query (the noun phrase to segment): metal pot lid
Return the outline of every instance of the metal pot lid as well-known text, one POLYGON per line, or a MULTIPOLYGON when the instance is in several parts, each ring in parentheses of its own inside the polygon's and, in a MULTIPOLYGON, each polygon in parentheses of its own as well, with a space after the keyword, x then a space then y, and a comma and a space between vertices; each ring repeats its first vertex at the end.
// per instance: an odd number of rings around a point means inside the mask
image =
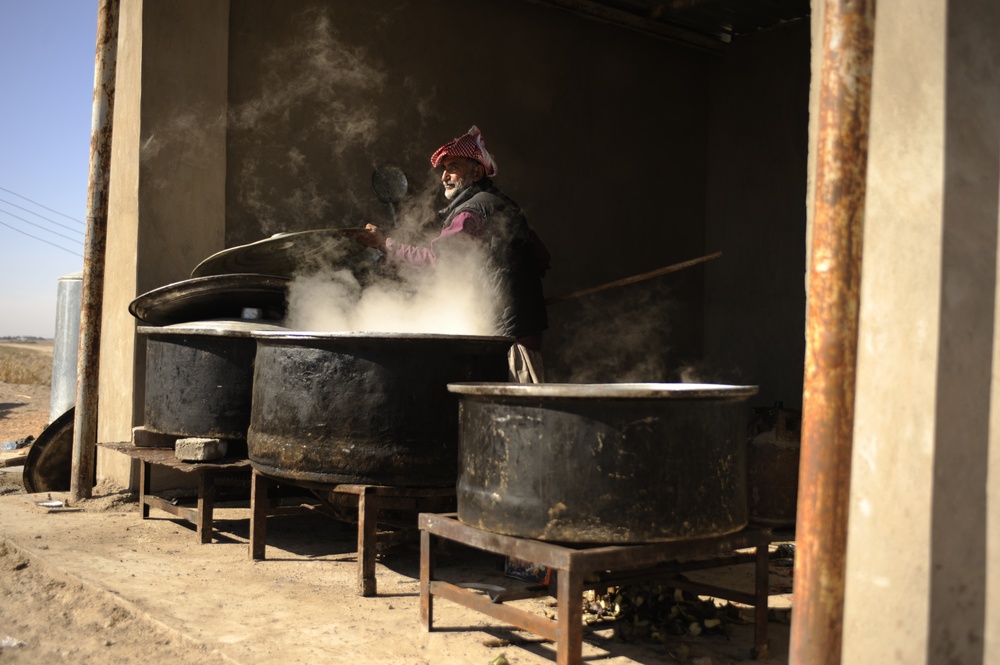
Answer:
POLYGON ((156 326, 162 326, 193 321, 241 317, 246 309, 259 310, 258 318, 278 320, 285 316, 287 287, 291 279, 286 277, 256 274, 227 274, 190 279, 166 285, 143 294, 130 303, 129 312, 143 323, 156 326))
POLYGON ((186 322, 164 326, 140 326, 137 331, 140 335, 155 336, 188 335, 197 335, 239 337, 250 337, 261 331, 275 331, 288 330, 279 323, 271 321, 266 321, 242 319, 217 319, 210 320, 186 322))
POLYGON ((313 266, 319 267, 342 266, 354 268, 372 263, 372 255, 368 247, 355 240, 352 235, 363 230, 359 228, 344 229, 321 229, 279 234, 248 244, 225 249, 206 258, 192 270, 191 277, 198 277, 236 273, 255 273, 291 277, 313 266))
POLYGON ((71 407, 47 426, 39 436, 30 444, 22 473, 22 483, 29 494, 45 492, 57 492, 70 490, 72 477, 72 455, 75 420, 75 407, 71 407))
POLYGON ((447 387, 450 392, 473 396, 491 396, 531 398, 586 399, 692 399, 715 398, 740 399, 750 397, 758 392, 758 386, 745 386, 721 384, 687 383, 629 383, 587 384, 557 383, 529 384, 507 383, 450 383, 447 387))

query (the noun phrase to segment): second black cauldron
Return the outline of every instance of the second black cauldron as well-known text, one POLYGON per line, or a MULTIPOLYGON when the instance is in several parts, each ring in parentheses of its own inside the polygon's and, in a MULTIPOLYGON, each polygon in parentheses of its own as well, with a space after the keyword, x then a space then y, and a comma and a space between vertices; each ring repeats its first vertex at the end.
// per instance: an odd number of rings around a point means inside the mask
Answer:
POLYGON ((507 376, 507 352, 513 340, 503 337, 430 334, 263 332, 254 334, 257 346, 248 447, 250 461, 257 470, 272 477, 326 484, 348 483, 422 487, 454 486, 457 471, 458 399, 447 390, 448 383, 460 381, 504 381, 507 376))

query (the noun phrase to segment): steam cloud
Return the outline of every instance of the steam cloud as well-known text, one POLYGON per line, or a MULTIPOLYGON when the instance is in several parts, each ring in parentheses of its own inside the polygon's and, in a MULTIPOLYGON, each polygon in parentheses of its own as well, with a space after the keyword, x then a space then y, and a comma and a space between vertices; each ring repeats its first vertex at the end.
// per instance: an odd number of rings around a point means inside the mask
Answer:
POLYGON ((565 341, 560 351, 563 362, 569 369, 569 376, 564 379, 571 383, 669 382, 669 371, 665 357, 671 333, 671 321, 668 308, 669 298, 663 289, 651 284, 616 290, 614 298, 589 299, 582 304, 577 327, 578 333, 565 341))
POLYGON ((334 199, 338 209, 357 210, 366 204, 349 188, 329 189, 328 181, 310 167, 310 161, 322 161, 325 167, 343 171, 335 180, 342 183, 349 180, 345 165, 351 161, 344 156, 354 151, 367 151, 377 138, 380 121, 376 99, 385 86, 386 72, 363 49, 348 47, 339 39, 327 9, 304 11, 296 20, 301 27, 294 42, 269 53, 264 59, 259 93, 252 99, 230 110, 229 123, 235 134, 243 138, 245 152, 238 171, 239 199, 246 212, 257 219, 263 236, 287 230, 292 222, 302 228, 328 227, 334 199), (285 153, 275 150, 274 141, 293 143, 285 153))
POLYGON ((402 266, 398 276, 377 278, 364 285, 351 269, 333 267, 304 274, 295 278, 289 287, 288 308, 285 325, 296 330, 327 332, 432 333, 438 334, 496 335, 497 301, 484 290, 483 269, 486 259, 482 245, 470 242, 465 244, 461 252, 450 253, 440 258, 433 270, 402 266))

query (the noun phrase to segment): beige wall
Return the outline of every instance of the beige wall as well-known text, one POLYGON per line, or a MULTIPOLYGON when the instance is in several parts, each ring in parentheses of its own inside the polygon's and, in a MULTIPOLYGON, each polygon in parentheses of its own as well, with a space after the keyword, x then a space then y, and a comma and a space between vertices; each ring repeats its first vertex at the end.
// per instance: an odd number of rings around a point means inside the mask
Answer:
MULTIPOLYGON (((128 0, 121 5, 113 132, 106 271, 101 342, 98 441, 129 441, 132 426, 141 424, 144 357, 141 338, 136 338, 136 322, 127 309, 133 298, 154 288, 189 277, 192 263, 224 247, 225 217, 225 123, 228 18, 228 2, 188 0, 165 3, 128 0)), ((98 475, 122 476, 129 466, 121 455, 100 456, 98 475)))
POLYGON ((989 663, 998 661, 998 608, 997 496, 987 488, 997 486, 997 401, 994 388, 995 300, 1000 140, 1000 11, 993 1, 950 3, 945 0, 880 0, 877 10, 862 284, 844 635, 843 663, 989 663))

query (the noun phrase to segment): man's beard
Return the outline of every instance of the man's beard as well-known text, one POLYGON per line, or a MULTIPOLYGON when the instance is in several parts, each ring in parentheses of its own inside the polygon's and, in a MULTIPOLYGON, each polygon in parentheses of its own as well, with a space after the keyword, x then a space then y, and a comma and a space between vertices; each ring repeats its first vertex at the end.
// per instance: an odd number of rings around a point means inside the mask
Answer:
POLYGON ((453 200, 458 194, 472 183, 468 177, 464 177, 456 182, 451 182, 454 186, 449 188, 448 186, 444 186, 444 194, 447 200, 453 200))

